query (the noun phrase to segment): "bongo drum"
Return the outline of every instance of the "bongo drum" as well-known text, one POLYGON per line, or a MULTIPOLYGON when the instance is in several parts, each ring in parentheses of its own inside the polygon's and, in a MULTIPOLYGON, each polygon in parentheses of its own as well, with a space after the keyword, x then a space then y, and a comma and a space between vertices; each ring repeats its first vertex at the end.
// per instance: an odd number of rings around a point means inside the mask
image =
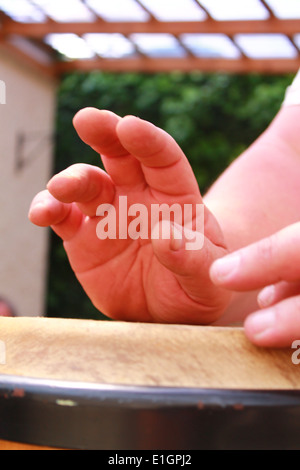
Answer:
POLYGON ((249 342, 240 328, 150 324, 103 321, 38 318, 0 318, 0 449, 30 449, 34 448, 134 450, 193 449, 300 449, 300 367, 295 349, 267 349, 257 348, 249 342))

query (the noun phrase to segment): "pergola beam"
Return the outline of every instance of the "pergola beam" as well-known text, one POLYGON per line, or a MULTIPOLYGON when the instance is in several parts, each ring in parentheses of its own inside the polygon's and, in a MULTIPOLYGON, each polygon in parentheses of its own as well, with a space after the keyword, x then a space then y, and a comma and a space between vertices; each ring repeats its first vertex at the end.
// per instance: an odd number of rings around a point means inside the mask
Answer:
MULTIPOLYGON (((96 70, 120 72, 125 71, 140 71, 149 73, 162 72, 169 72, 173 70, 180 70, 186 72, 197 70, 207 72, 249 73, 253 72, 274 74, 291 73, 296 72, 300 66, 299 48, 296 44, 294 36, 300 32, 300 19, 278 19, 269 7, 269 18, 265 20, 227 21, 217 21, 207 14, 207 19, 203 21, 181 21, 170 22, 158 21, 152 14, 148 22, 108 22, 99 17, 95 22, 57 22, 49 19, 43 23, 23 23, 14 21, 6 15, 2 14, 0 18, 0 44, 12 53, 17 55, 24 61, 37 67, 45 73, 51 76, 73 71, 87 71, 96 70), (180 58, 163 57, 161 58, 149 57, 139 51, 136 45, 137 57, 131 57, 112 59, 98 57, 90 60, 56 61, 54 52, 44 41, 45 36, 52 33, 72 33, 82 36, 87 33, 121 33, 130 40, 130 35, 134 33, 166 33, 174 35, 181 44, 181 35, 186 33, 223 34, 230 38, 240 50, 240 57, 236 59, 197 57, 185 47, 186 57, 180 58), (286 35, 298 53, 298 57, 291 59, 255 59, 246 56, 235 40, 235 36, 239 34, 259 34, 257 33, 268 34, 274 33, 286 35), (34 42, 37 47, 45 48, 49 58, 48 64, 40 64, 36 58, 27 56, 26 52, 19 50, 10 41, 12 37, 23 38, 34 42)), ((263 5, 268 7, 264 0, 260 0, 263 5)), ((201 1, 193 0, 201 5, 201 1)))
POLYGON ((164 72, 168 72, 176 70, 187 72, 199 70, 205 72, 223 72, 244 74, 253 72, 257 73, 274 74, 293 73, 297 71, 299 67, 299 59, 265 59, 261 60, 255 59, 250 59, 243 57, 238 60, 232 59, 216 59, 189 57, 183 58, 150 58, 143 57, 139 58, 113 59, 77 60, 67 62, 58 62, 56 65, 56 71, 58 75, 75 71, 79 71, 86 72, 94 70, 117 72, 134 72, 136 71, 149 73, 164 72))
POLYGON ((119 33, 127 35, 133 33, 166 33, 177 35, 188 33, 220 33, 232 36, 236 34, 261 33, 278 33, 285 34, 290 36, 299 33, 300 27, 300 21, 291 19, 284 20, 273 17, 267 20, 237 21, 217 21, 210 18, 204 21, 188 22, 164 22, 153 20, 146 22, 112 22, 100 21, 80 23, 61 23, 50 21, 43 23, 19 23, 12 20, 5 19, 0 26, 0 36, 15 35, 19 35, 25 37, 42 39, 45 35, 53 33, 72 33, 80 35, 88 33, 119 33))

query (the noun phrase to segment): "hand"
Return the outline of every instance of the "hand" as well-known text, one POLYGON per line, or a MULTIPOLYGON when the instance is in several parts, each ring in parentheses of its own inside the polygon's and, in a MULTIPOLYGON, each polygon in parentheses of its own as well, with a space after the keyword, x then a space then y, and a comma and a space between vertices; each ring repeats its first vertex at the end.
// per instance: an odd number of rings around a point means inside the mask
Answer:
POLYGON ((258 303, 261 310, 250 314, 245 321, 245 331, 250 340, 259 346, 272 347, 290 347, 293 341, 300 338, 300 223, 295 223, 270 236, 237 251, 215 262, 211 267, 211 278, 216 285, 238 291, 248 291, 264 287, 258 295, 258 303))
POLYGON ((81 139, 101 155, 105 171, 97 167, 85 164, 76 164, 56 175, 50 181, 46 190, 38 194, 33 201, 29 213, 30 220, 38 226, 50 226, 62 238, 71 265, 79 281, 95 306, 103 313, 115 319, 125 320, 204 324, 212 322, 221 316, 229 302, 231 294, 210 282, 209 267, 213 261, 227 253, 222 234, 217 222, 210 212, 205 208, 204 247, 197 250, 185 250, 186 237, 181 241, 176 238, 177 230, 175 225, 169 223, 170 239, 157 238, 135 239, 129 237, 122 239, 100 239, 97 232, 104 215, 99 213, 99 205, 110 204, 115 208, 117 219, 120 196, 126 196, 128 207, 136 203, 142 204, 150 212, 153 204, 190 204, 194 205, 203 203, 195 177, 186 158, 171 136, 149 123, 132 116, 121 118, 111 112, 87 108, 75 115, 74 125, 81 139))

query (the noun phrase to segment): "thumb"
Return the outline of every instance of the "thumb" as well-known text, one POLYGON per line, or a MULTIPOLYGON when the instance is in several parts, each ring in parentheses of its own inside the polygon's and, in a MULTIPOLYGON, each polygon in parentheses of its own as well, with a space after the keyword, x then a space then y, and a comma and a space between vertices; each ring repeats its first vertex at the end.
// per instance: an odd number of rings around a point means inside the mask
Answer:
POLYGON ((162 221, 156 225, 152 231, 152 244, 154 252, 159 262, 172 272, 183 290, 189 298, 201 305, 203 312, 203 323, 210 323, 218 319, 228 305, 231 295, 228 291, 213 284, 210 278, 209 269, 213 261, 226 254, 226 250, 222 247, 216 246, 200 232, 196 232, 190 229, 168 221, 162 221))

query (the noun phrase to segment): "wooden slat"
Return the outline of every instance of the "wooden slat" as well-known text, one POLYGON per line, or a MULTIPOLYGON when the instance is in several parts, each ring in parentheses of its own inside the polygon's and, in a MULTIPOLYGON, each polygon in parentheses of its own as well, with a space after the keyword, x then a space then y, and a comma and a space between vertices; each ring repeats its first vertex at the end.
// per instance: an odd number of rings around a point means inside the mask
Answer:
POLYGON ((176 70, 187 72, 198 70, 204 72, 223 72, 244 74, 253 72, 256 73, 275 74, 296 73, 300 65, 300 58, 290 59, 251 59, 245 58, 237 59, 215 59, 190 57, 182 58, 153 58, 137 57, 139 58, 117 59, 76 60, 75 61, 61 62, 56 64, 56 71, 58 75, 74 71, 88 72, 93 70, 119 72, 144 72, 148 73, 163 72, 168 72, 176 70))
POLYGON ((271 18, 267 20, 237 21, 217 21, 210 18, 204 21, 188 22, 162 22, 158 21, 140 22, 113 22, 99 21, 83 23, 60 23, 56 22, 36 23, 20 23, 10 20, 4 20, 0 31, 1 35, 17 34, 25 37, 42 38, 46 35, 52 33, 74 33, 80 35, 87 33, 96 33, 96 32, 129 34, 134 33, 167 33, 177 35, 185 33, 222 33, 228 35, 233 35, 243 33, 280 33, 289 35, 298 34, 300 22, 294 19, 282 20, 275 18, 271 18))
POLYGON ((270 17, 274 18, 275 16, 273 11, 269 4, 264 0, 259 0, 260 2, 263 6, 268 12, 270 16, 270 17))

